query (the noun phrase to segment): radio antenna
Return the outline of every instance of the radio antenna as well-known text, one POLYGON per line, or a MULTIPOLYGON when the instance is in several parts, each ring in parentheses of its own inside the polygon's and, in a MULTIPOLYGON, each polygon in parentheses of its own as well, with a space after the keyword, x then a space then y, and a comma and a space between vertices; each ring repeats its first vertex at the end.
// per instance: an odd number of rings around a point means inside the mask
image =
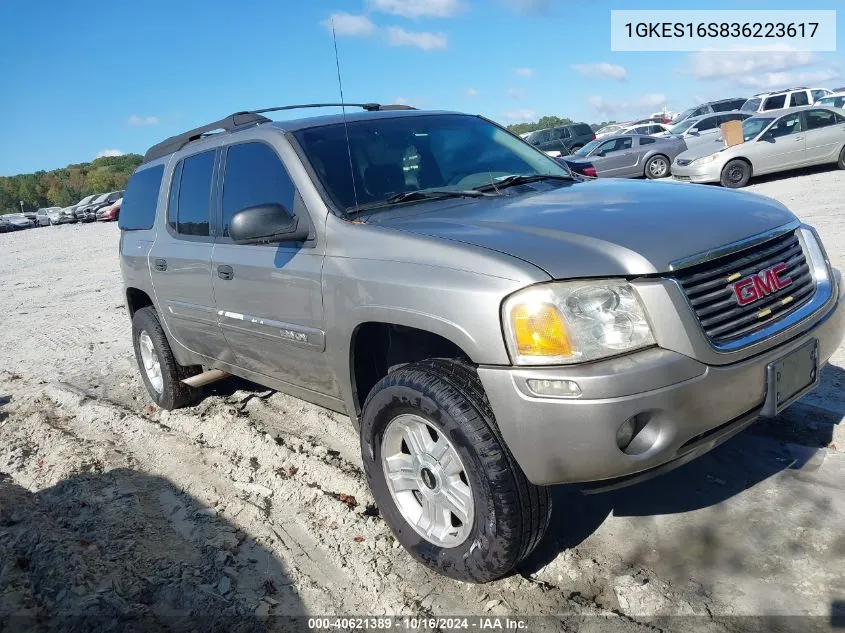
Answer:
POLYGON ((355 179, 355 175, 351 153, 351 148, 347 123, 344 97, 343 92, 338 52, 336 35, 333 17, 331 21, 334 48, 341 105, 347 148, 355 209, 356 215, 359 207, 357 195, 357 191, 355 179))

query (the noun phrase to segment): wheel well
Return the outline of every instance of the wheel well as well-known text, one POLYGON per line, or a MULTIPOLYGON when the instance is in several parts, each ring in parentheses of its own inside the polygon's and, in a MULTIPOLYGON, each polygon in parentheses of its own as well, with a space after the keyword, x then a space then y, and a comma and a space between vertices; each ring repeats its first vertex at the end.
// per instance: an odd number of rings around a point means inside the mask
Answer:
POLYGON ((355 331, 350 349, 351 354, 350 365, 353 391, 356 413, 359 414, 368 394, 379 380, 388 374, 391 369, 409 363, 431 358, 449 358, 469 361, 469 357, 461 348, 442 336, 423 330, 394 324, 375 322, 369 322, 360 325, 355 331))
POLYGON ((731 162, 737 160, 743 162, 747 164, 751 170, 751 172, 753 177, 753 166, 750 160, 744 157, 739 156, 741 157, 736 157, 727 162, 721 171, 723 172, 726 166, 731 162))
POLYGON ((152 306, 153 303, 149 296, 143 291, 135 288, 127 288, 126 293, 127 306, 129 310, 129 314, 130 318, 134 316, 135 312, 143 307, 152 306))

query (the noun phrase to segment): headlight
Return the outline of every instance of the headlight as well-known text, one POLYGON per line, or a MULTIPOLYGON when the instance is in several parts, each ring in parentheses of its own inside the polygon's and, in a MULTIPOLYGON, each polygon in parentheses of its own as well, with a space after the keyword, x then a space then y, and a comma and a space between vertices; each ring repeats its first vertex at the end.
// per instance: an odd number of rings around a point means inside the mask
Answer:
POLYGON ((588 280, 545 284, 517 292, 503 303, 503 320, 506 340, 512 361, 519 365, 537 365, 570 364, 594 360, 654 345, 655 341, 644 309, 634 288, 623 280, 588 280))
POLYGON ((694 165, 701 165, 710 163, 716 160, 717 154, 706 156, 694 160, 691 164, 694 165))

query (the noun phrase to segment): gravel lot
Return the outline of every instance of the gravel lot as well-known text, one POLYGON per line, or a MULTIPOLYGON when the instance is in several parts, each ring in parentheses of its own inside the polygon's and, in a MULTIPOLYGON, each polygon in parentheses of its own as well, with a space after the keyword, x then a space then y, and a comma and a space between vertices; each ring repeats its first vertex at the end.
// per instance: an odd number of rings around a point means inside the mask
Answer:
MULTIPOLYGON (((118 228, 113 224, 59 226, 0 236, 0 527, 0 631, 47 630, 56 616, 70 616, 61 631, 143 630, 206 631, 307 628, 276 615, 372 614, 556 616, 529 624, 532 630, 772 630, 765 621, 741 616, 799 615, 816 617, 779 621, 784 630, 827 630, 838 616, 845 619, 845 433, 845 346, 823 373, 823 387, 772 422, 755 426, 707 456, 668 475, 624 491, 585 498, 574 488, 555 488, 556 510, 547 540, 518 574, 485 586, 464 585, 427 572, 399 547, 379 515, 361 473, 357 435, 345 417, 236 379, 215 384, 198 406, 170 414, 149 405, 134 363, 117 259, 118 228), (121 615, 135 618, 130 629, 121 628, 121 615)), ((762 178, 748 189, 780 200, 818 228, 835 266, 845 270, 845 172, 816 168, 786 177, 762 178)))

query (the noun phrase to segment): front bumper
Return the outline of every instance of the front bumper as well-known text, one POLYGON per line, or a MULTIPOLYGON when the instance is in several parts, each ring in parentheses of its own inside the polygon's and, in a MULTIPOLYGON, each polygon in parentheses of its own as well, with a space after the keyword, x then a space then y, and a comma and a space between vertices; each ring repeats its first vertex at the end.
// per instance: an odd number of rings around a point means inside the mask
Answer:
POLYGON ((754 356, 731 364, 709 365, 679 353, 657 347, 624 356, 576 367, 528 368, 479 367, 478 371, 505 442, 530 481, 541 485, 608 480, 656 469, 671 462, 680 465, 718 445, 754 421, 766 399, 766 367, 815 337, 819 343, 819 367, 831 357, 845 336, 845 298, 840 290, 817 318, 807 319, 807 328, 787 341, 754 356), (616 437, 620 426, 634 416, 642 416, 653 443, 640 454, 627 454, 618 448, 616 437), (583 394, 576 399, 560 399, 535 396, 527 386, 528 378, 551 380, 575 380, 583 394))
POLYGON ((703 165, 694 165, 681 166, 674 162, 671 167, 671 173, 674 179, 687 182, 706 183, 719 182, 721 177, 722 162, 717 160, 703 165))

